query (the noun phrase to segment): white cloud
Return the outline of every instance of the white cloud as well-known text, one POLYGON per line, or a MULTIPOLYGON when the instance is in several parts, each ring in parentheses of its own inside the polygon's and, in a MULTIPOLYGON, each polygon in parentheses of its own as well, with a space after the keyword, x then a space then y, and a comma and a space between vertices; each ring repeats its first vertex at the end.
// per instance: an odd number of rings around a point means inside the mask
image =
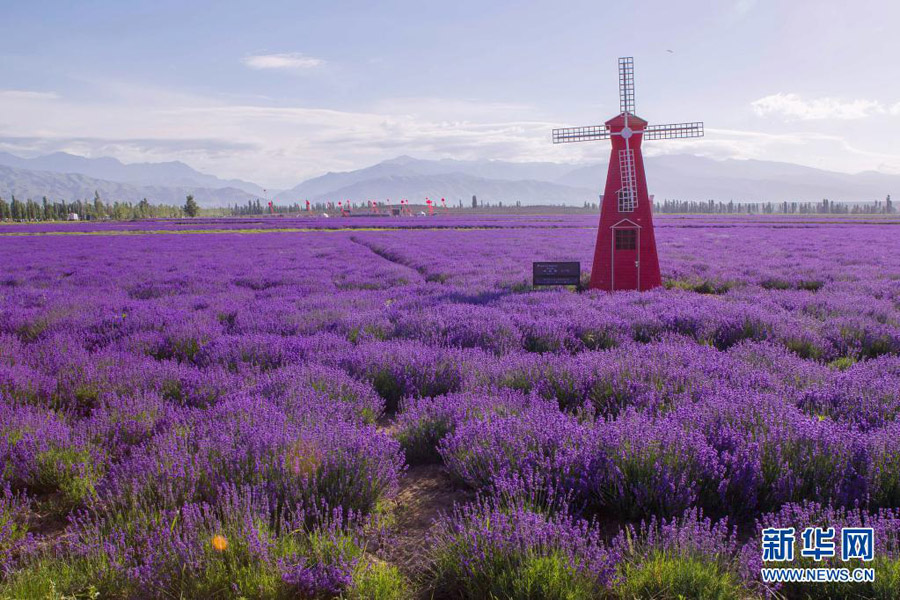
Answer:
POLYGON ((92 82, 100 92, 93 101, 59 98, 52 109, 23 97, 0 96, 0 149, 27 156, 61 150, 88 156, 113 156, 126 162, 181 160, 196 168, 225 177, 239 177, 273 187, 291 187, 303 179, 329 171, 356 169, 405 153, 427 158, 527 160, 578 160, 607 148, 571 148, 563 154, 550 144, 550 130, 557 124, 526 114, 527 110, 513 105, 422 98, 407 102, 389 102, 367 110, 347 111, 295 106, 275 106, 257 99, 239 101, 119 82, 92 82))
POLYGON ((873 115, 888 113, 897 114, 900 110, 900 105, 895 105, 889 109, 878 101, 862 99, 845 100, 827 97, 806 100, 797 94, 789 93, 778 93, 761 98, 751 103, 752 110, 759 116, 777 115, 789 120, 815 120, 828 119, 847 120, 860 119, 873 115))
POLYGON ((24 90, 0 90, 0 99, 7 100, 43 101, 50 100, 55 100, 59 99, 59 95, 53 92, 44 92, 24 90))
MULTIPOLYGON (((706 136, 703 140, 697 140, 689 148, 694 153, 708 157, 768 160, 782 160, 785 155, 806 152, 811 145, 819 146, 840 144, 844 138, 833 135, 811 132, 789 133, 776 133, 707 127, 705 130, 706 136)), ((665 146, 665 151, 685 151, 677 148, 678 143, 685 144, 689 141, 673 140, 665 146)), ((664 146, 659 144, 654 149, 664 146)))
POLYGON ((495 102, 453 98, 419 97, 413 96, 383 99, 372 106, 375 112, 393 115, 403 115, 440 121, 449 120, 457 121, 474 120, 514 120, 539 118, 539 113, 533 106, 521 103, 495 102))
POLYGON ((900 172, 900 154, 863 149, 855 145, 843 136, 816 132, 797 132, 777 133, 706 127, 706 138, 698 140, 670 140, 664 143, 653 143, 646 146, 645 155, 652 156, 667 154, 689 153, 710 158, 771 161, 787 162, 841 172, 857 172, 865 170, 878 170, 882 172, 900 172))
MULTIPOLYGON (((552 127, 567 126, 529 105, 446 98, 393 98, 356 111, 275 105, 263 98, 212 96, 125 82, 90 82, 97 93, 87 100, 38 92, 0 91, 0 150, 31 156, 61 150, 92 157, 113 156, 125 162, 183 161, 198 169, 227 178, 238 177, 272 188, 290 188, 302 180, 325 172, 355 169, 404 154, 425 158, 487 159, 514 161, 587 162, 605 160, 609 154, 608 142, 554 146, 549 138, 552 127)), ((900 157, 886 144, 876 153, 877 143, 864 140, 851 131, 846 138, 811 132, 756 132, 716 129, 709 124, 706 139, 647 142, 646 154, 686 152, 718 158, 749 158, 783 160, 846 171, 872 169, 881 164, 900 169, 900 157), (848 146, 848 140, 866 149, 848 146)))
POLYGON ((325 61, 321 59, 313 57, 309 57, 299 53, 275 53, 271 54, 260 54, 248 56, 241 60, 248 67, 259 70, 270 69, 297 70, 302 70, 314 68, 323 65, 325 61))

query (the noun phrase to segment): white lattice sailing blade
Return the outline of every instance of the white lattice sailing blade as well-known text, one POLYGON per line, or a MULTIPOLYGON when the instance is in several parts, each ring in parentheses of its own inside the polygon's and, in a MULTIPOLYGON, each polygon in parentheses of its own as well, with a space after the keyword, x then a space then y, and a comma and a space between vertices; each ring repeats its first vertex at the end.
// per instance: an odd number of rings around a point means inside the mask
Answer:
POLYGON ((620 112, 634 113, 635 102, 634 81, 634 66, 632 57, 621 57, 619 60, 619 80, 620 102, 620 112))
POLYGON ((644 129, 643 139, 647 140, 662 139, 674 139, 704 137, 704 126, 703 122, 689 122, 687 123, 652 125, 644 129))
POLYGON ((609 139, 610 135, 609 131, 605 125, 567 128, 554 129, 552 133, 553 144, 609 139))
POLYGON ((634 159, 634 150, 627 148, 619 151, 620 172, 622 187, 617 193, 618 197, 618 208, 619 212, 634 212, 637 202, 636 177, 634 159))

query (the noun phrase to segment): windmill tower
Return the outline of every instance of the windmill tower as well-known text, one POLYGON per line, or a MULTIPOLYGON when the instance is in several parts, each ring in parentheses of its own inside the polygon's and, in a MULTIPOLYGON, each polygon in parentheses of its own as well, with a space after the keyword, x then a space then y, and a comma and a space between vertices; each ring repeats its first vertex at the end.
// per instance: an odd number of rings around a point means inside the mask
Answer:
POLYGON ((652 125, 634 114, 634 66, 632 57, 619 58, 620 113, 602 125, 570 128, 553 129, 553 144, 611 139, 612 146, 589 287, 608 291, 623 290, 646 290, 662 285, 652 220, 652 209, 647 187, 641 148, 642 140, 703 137, 703 122, 652 125))

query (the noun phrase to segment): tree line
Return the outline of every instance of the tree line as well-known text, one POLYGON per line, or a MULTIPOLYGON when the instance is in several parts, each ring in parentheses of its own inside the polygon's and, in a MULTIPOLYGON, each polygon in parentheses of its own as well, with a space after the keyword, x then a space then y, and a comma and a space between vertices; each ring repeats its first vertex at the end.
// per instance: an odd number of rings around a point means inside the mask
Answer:
POLYGON ((744 203, 725 202, 710 200, 703 202, 671 200, 667 199, 660 203, 654 203, 654 212, 665 213, 728 214, 896 214, 896 210, 889 194, 884 201, 874 201, 870 203, 857 203, 837 202, 824 199, 820 202, 786 202, 744 203))
MULTIPOLYGON (((150 218, 171 218, 194 217, 202 214, 206 216, 240 216, 273 214, 302 214, 307 208, 299 203, 269 206, 257 199, 244 205, 236 204, 224 209, 201 209, 192 196, 187 196, 184 206, 152 204, 145 198, 138 202, 105 202, 96 191, 93 200, 50 201, 45 195, 40 202, 30 199, 22 201, 13 196, 8 201, 0 196, 0 221, 119 220, 130 220, 150 218)), ((780 202, 740 203, 709 200, 705 202, 666 199, 662 202, 655 202, 653 209, 656 213, 733 214, 897 214, 889 194, 885 200, 868 203, 851 203, 830 201, 826 198, 820 202, 780 202)), ((336 210, 337 206, 332 202, 310 204, 312 211, 336 210)), ((372 208, 365 203, 354 203, 349 201, 345 203, 345 209, 372 208)), ((488 203, 479 201, 473 195, 472 208, 493 206, 488 203)), ((598 208, 598 203, 584 202, 584 208, 598 208)), ((385 203, 377 202, 379 209, 386 209, 385 203)), ((521 207, 520 202, 505 207, 521 207)), ((496 207, 505 208, 500 201, 496 207)))
MULTIPOLYGON (((12 195, 9 201, 0 196, 0 221, 45 221, 76 220, 129 220, 151 218, 173 218, 198 216, 201 210, 192 196, 187 196, 185 205, 181 206, 158 204, 152 204, 145 198, 136 203, 115 201, 106 203, 96 191, 93 200, 51 201, 45 196, 39 202, 32 199, 22 201, 12 195)), ((210 213, 223 212, 219 210, 210 213)))
POLYGON ((299 213, 304 210, 299 203, 295 203, 287 205, 280 205, 272 204, 271 208, 268 204, 264 205, 260 199, 256 199, 255 201, 249 200, 246 205, 236 204, 230 207, 230 215, 235 216, 262 215, 271 213, 278 214, 290 214, 299 213))

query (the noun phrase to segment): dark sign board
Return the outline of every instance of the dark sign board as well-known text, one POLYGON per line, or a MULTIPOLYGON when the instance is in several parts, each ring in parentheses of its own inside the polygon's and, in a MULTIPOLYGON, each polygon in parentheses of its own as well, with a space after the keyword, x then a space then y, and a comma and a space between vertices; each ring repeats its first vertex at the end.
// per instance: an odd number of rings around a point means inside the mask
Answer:
POLYGON ((570 285, 580 286, 580 262, 533 262, 533 286, 570 285))

